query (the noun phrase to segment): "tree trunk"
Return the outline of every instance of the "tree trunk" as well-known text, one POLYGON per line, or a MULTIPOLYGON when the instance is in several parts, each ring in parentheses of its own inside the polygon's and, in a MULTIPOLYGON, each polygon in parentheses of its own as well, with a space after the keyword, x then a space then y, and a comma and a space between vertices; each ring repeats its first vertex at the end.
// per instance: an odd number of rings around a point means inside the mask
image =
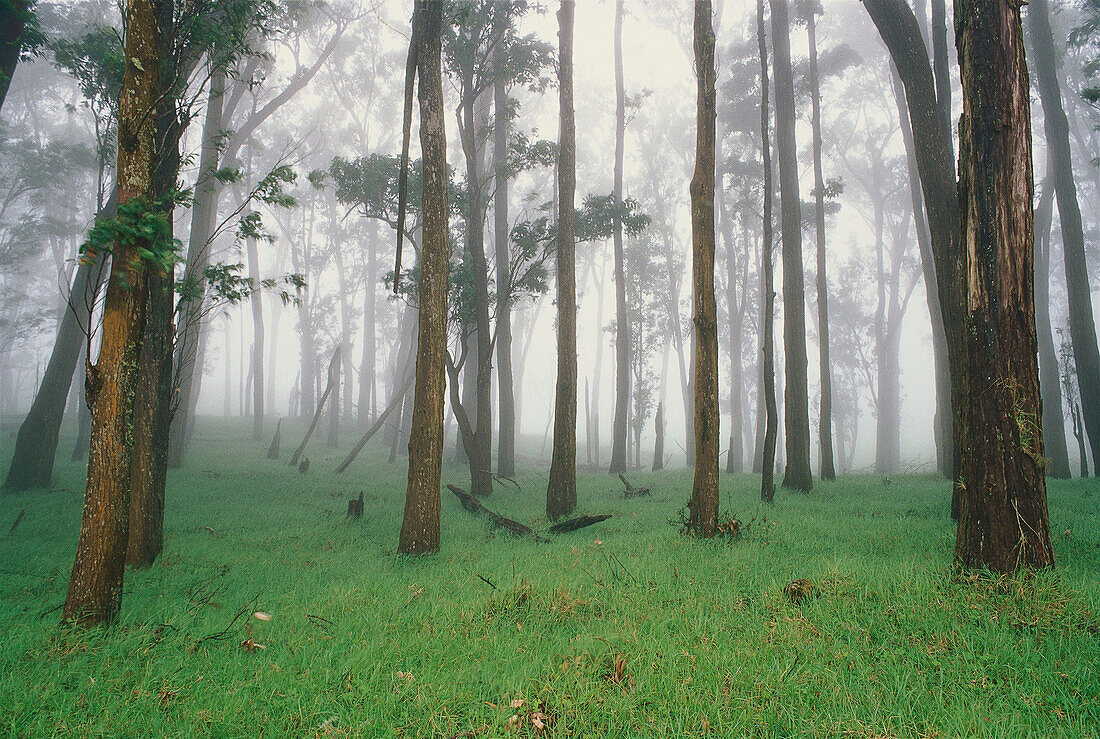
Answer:
POLYGON ((1068 125, 1062 102, 1054 42, 1050 24, 1048 0, 1033 0, 1028 9, 1029 30, 1036 82, 1044 114, 1044 126, 1061 227, 1069 304, 1069 326, 1081 400, 1082 416, 1093 458, 1100 459, 1100 353, 1098 349, 1082 223, 1072 164, 1068 125))
POLYGON ((784 404, 785 418, 786 468, 783 487, 806 491, 812 490, 809 449, 809 424, 805 322, 805 301, 801 235, 801 214, 795 129, 796 120, 793 79, 790 55, 789 26, 787 0, 771 0, 776 102, 776 148, 779 161, 783 279, 785 394, 784 404))
POLYGON ((1048 465, 1046 471, 1049 476, 1060 479, 1070 479, 1070 470, 1064 420, 1060 376, 1050 317, 1050 269, 1051 233, 1054 192, 1048 159, 1048 175, 1043 184, 1042 191, 1035 209, 1035 296, 1037 337, 1039 350, 1039 367, 1040 387, 1044 411, 1043 416, 1043 436, 1048 465))
POLYGON ((302 441, 293 454, 289 466, 296 466, 302 455, 323 414, 326 402, 333 390, 339 383, 341 348, 338 344, 329 363, 326 387, 318 402, 310 425, 302 441))
POLYGON ((986 567, 996 572, 1010 572, 1022 567, 1047 567, 1055 564, 1047 512, 1033 292, 1033 196, 1029 86, 1019 6, 1004 0, 957 0, 956 29, 963 93, 963 114, 960 125, 959 190, 968 281, 965 342, 968 394, 964 412, 966 451, 962 464, 964 492, 958 525, 955 558, 964 567, 986 567))
POLYGON ((833 451, 832 426, 832 372, 829 353, 828 288, 826 269, 826 242, 824 201, 825 195, 822 162, 821 103, 816 33, 816 9, 810 9, 806 14, 809 48, 809 81, 812 106, 812 143, 815 190, 815 223, 817 271, 816 282, 819 337, 819 368, 820 390, 819 434, 821 478, 828 481, 835 480, 836 476, 833 451))
MULTIPOLYGON (((63 610, 63 620, 84 625, 113 622, 120 610, 129 524, 131 459, 133 446, 134 397, 146 318, 148 290, 144 260, 139 250, 160 250, 167 245, 137 241, 115 243, 103 312, 100 353, 95 365, 88 368, 93 426, 82 522, 74 566, 63 610)), ((119 101, 118 204, 150 208, 154 194, 156 116, 150 114, 156 109, 161 79, 159 8, 164 0, 130 0, 126 6, 125 74, 119 101)))
POLYGON ((773 215, 774 188, 772 178, 768 69, 768 59, 764 13, 764 0, 757 0, 757 36, 761 67, 761 103, 760 107, 763 174, 763 297, 762 359, 763 399, 765 410, 765 428, 762 451, 761 470, 761 499, 765 502, 773 502, 775 493, 774 478, 776 446, 778 431, 778 415, 775 382, 776 377, 774 343, 774 279, 773 256, 774 252, 773 215))
POLYGON ((261 441, 263 437, 264 403, 264 324, 262 294, 259 288, 260 281, 257 239, 248 237, 246 245, 249 275, 253 282, 254 290, 249 299, 253 322, 252 368, 253 441, 261 441))
POLYGON ((398 549, 399 553, 412 554, 438 552, 440 544, 440 484, 443 449, 443 422, 446 381, 444 366, 447 340, 447 289, 449 262, 446 138, 444 124, 441 62, 441 3, 417 0, 413 44, 418 47, 416 64, 419 75, 420 135, 423 158, 423 236, 420 261, 419 322, 412 431, 409 443, 409 460, 405 509, 398 549))
POLYGON ((715 258, 715 141, 716 137, 715 36, 712 25, 712 9, 710 0, 697 0, 695 4, 694 27, 694 46, 697 83, 697 126, 695 171, 690 184, 693 254, 693 289, 695 340, 694 427, 696 459, 688 528, 693 534, 706 538, 713 537, 718 523, 719 497, 720 410, 718 388, 718 367, 717 310, 714 280, 715 258))
MULTIPOLYGON (((86 348, 86 337, 91 331, 91 307, 95 304, 104 257, 99 255, 92 258, 82 258, 74 276, 67 305, 60 318, 54 346, 31 407, 19 429, 10 468, 3 487, 16 490, 50 486, 59 432, 69 391, 78 361, 86 348)), ((111 199, 99 214, 98 218, 113 219, 117 212, 117 193, 112 193, 111 199)))
POLYGON ((23 35, 26 23, 31 12, 30 7, 32 3, 28 0, 15 0, 0 4, 0 110, 2 108, 12 77, 17 66, 22 49, 23 35))
POLYGON ((573 94, 573 24, 575 4, 572 0, 562 0, 558 13, 559 31, 559 102, 558 225, 556 237, 557 327, 558 338, 554 425, 554 442, 547 494, 547 516, 555 520, 571 513, 576 505, 577 356, 575 234, 576 151, 573 94))
POLYGON ((375 233, 372 227, 368 237, 367 252, 367 272, 365 281, 363 350, 359 378, 357 421, 361 427, 373 422, 376 416, 377 392, 376 374, 377 356, 376 315, 376 289, 377 277, 375 233))
POLYGON ((182 465, 203 370, 202 336, 205 320, 204 315, 205 269, 209 262, 210 241, 214 231, 222 185, 216 177, 224 132, 223 116, 226 79, 226 69, 216 66, 210 73, 209 91, 200 152, 199 175, 194 188, 186 270, 183 279, 184 296, 180 300, 175 363, 175 379, 178 389, 169 442, 169 466, 176 469, 182 465))
MULTIPOLYGON (((725 471, 729 473, 742 472, 744 455, 743 436, 742 376, 743 372, 741 351, 742 345, 743 312, 740 307, 737 295, 737 273, 732 231, 732 219, 727 211, 724 199, 719 199, 719 205, 726 256, 727 288, 727 308, 729 319, 730 389, 730 415, 731 423, 725 471)), ((721 161, 718 156, 716 150, 716 161, 721 161)), ((744 301, 743 295, 740 302, 744 301)))
POLYGON ((616 0, 613 39, 616 109, 615 148, 613 192, 615 211, 613 215, 613 245, 616 305, 615 339, 616 355, 616 391, 613 424, 612 453, 608 472, 614 474, 625 472, 627 463, 627 442, 630 401, 630 323, 626 291, 625 258, 621 217, 625 138, 625 99, 622 50, 623 0, 616 0))
MULTIPOLYGON (((493 158, 495 171, 494 224, 495 257, 497 278, 496 331, 497 378, 499 402, 497 471, 502 475, 513 478, 515 472, 515 389, 512 364, 511 285, 509 206, 509 180, 506 164, 510 124, 505 78, 497 74, 494 89, 494 147, 493 158)), ((500 22, 508 17, 506 10, 499 5, 495 15, 501 26, 498 32, 502 37, 506 32, 506 22, 500 22)), ((498 64, 503 64, 507 51, 504 43, 499 40, 496 52, 498 64)))
POLYGON ((953 517, 958 517, 962 493, 960 485, 961 461, 965 431, 960 416, 967 391, 963 381, 966 371, 963 343, 962 311, 966 303, 966 267, 959 226, 961 219, 954 162, 949 131, 944 128, 941 102, 938 98, 927 51, 912 11, 905 0, 864 0, 864 5, 887 47, 904 86, 910 124, 914 137, 914 148, 930 235, 931 250, 935 265, 935 277, 946 339, 947 359, 951 381, 953 488, 951 509, 953 517))

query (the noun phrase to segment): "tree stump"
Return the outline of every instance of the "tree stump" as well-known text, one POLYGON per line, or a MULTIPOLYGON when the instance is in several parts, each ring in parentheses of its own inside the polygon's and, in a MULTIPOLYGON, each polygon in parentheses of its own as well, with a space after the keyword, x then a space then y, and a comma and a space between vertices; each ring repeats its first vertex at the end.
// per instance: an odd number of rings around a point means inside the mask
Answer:
POLYGON ((281 435, 281 419, 279 419, 273 439, 267 451, 267 458, 270 459, 275 460, 279 459, 281 435))
POLYGON ((308 472, 310 465, 310 459, 306 457, 300 464, 298 469, 301 474, 304 474, 308 472))
POLYGON ((347 518, 361 518, 364 510, 364 495, 361 491, 357 499, 350 499, 348 505, 347 518))

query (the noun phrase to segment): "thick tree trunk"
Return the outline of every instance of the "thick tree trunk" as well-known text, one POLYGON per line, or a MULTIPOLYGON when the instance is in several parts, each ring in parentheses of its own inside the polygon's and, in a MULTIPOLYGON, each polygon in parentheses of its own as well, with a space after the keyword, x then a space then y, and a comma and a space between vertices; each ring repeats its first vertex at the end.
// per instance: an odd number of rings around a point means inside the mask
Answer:
POLYGON ((785 392, 784 406, 785 420, 786 468, 783 487, 806 491, 812 490, 812 475, 810 467, 807 362, 805 330, 805 298, 801 230, 801 212, 798 177, 797 148, 795 136, 796 115, 790 51, 788 9, 787 0, 771 0, 776 102, 776 147, 779 165, 782 229, 785 392))
MULTIPOLYGON (((63 610, 63 620, 84 625, 112 622, 119 614, 128 537, 133 434, 134 396, 146 318, 148 291, 145 265, 139 250, 167 248, 165 244, 120 243, 113 245, 112 266, 104 302, 100 352, 96 364, 89 368, 89 386, 92 405, 93 428, 82 522, 74 566, 63 610)), ((118 200, 120 208, 143 201, 150 208, 154 193, 156 110, 161 80, 159 9, 163 0, 130 0, 126 6, 125 72, 119 103, 118 200)))
POLYGON ((718 523, 719 499, 720 412, 718 386, 718 367, 717 310, 714 280, 716 237, 715 232, 715 142, 716 138, 715 43, 710 0, 697 0, 695 4, 694 27, 694 46, 697 83, 697 126, 695 171, 690 184, 693 254, 693 288, 695 340, 694 427, 696 459, 688 529, 694 534, 706 538, 713 537, 718 523))
POLYGON ((1069 326, 1081 400, 1082 416, 1093 458, 1100 459, 1100 364, 1082 222, 1072 164, 1068 124, 1063 106, 1057 70, 1056 52, 1050 24, 1048 0, 1035 0, 1028 5, 1029 32, 1036 82, 1044 114, 1044 126, 1061 228, 1069 304, 1069 326))
POLYGON ((1037 337, 1039 350, 1039 367, 1040 387, 1044 411, 1043 416, 1043 435, 1045 452, 1048 462, 1046 471, 1049 476, 1060 479, 1069 479, 1070 471, 1064 421, 1060 374, 1050 318, 1050 268, 1051 234, 1053 207, 1053 186, 1052 179, 1049 175, 1044 181, 1041 194, 1035 209, 1035 296, 1037 337))
POLYGON ((615 203, 613 238, 616 309, 615 337, 616 357, 616 388, 613 427, 612 452, 609 469, 612 474, 625 472, 627 462, 627 442, 630 401, 630 320, 627 303, 623 230, 620 214, 623 194, 623 178, 625 135, 625 98, 622 53, 623 0, 616 0, 613 43, 616 102, 615 154, 613 177, 613 198, 615 203))
MULTIPOLYGON (((31 407, 19 428, 14 453, 3 488, 19 490, 50 485, 61 423, 67 398, 77 364, 87 345, 86 337, 91 330, 91 307, 95 304, 103 262, 103 255, 82 259, 75 272, 66 308, 60 317, 54 346, 31 407)), ((105 219, 115 218, 117 210, 117 191, 98 216, 105 219)), ((83 447, 89 443, 85 437, 83 447)), ((88 450, 84 447, 80 457, 88 450)))
POLYGON ((572 0, 562 0, 558 13, 559 33, 559 102, 558 225, 556 237, 557 324, 557 370, 554 423, 554 442, 547 494, 547 516, 555 520, 571 513, 576 505, 577 356, 575 234, 576 149, 573 92, 573 24, 575 4, 572 0))
POLYGON ((765 502, 773 502, 775 493, 774 478, 776 446, 778 431, 778 415, 775 382, 776 377, 774 343, 774 283, 773 188, 771 159, 768 60, 764 14, 764 0, 757 0, 757 37, 761 67, 761 102, 760 106, 763 173, 763 267, 762 372, 762 399, 765 409, 765 428, 762 447, 761 472, 761 499, 765 502))
POLYGON ((659 402, 656 410, 655 421, 655 438, 652 471, 658 471, 664 469, 664 450, 665 422, 663 406, 663 402, 659 402))
POLYGON ((809 47, 809 79, 812 108, 812 142, 815 194, 816 280, 819 339, 819 362, 820 400, 819 419, 820 475, 823 480, 835 480, 836 475, 834 462, 832 430, 832 371, 829 352, 830 348, 828 310, 828 289, 826 257, 825 211, 824 207, 825 189, 822 161, 821 102, 816 33, 816 11, 812 9, 806 13, 809 47))
POLYGON ((398 553, 411 554, 438 552, 440 544, 440 482, 443 451, 443 422, 446 381, 444 366, 447 340, 447 289, 449 265, 446 138, 444 124, 441 61, 441 3, 417 0, 413 43, 420 47, 416 50, 419 79, 420 135, 423 157, 423 237, 420 262, 419 323, 412 431, 409 443, 409 460, 405 509, 399 542, 398 553))
POLYGON ((1019 5, 1005 0, 957 0, 956 29, 963 93, 963 114, 960 125, 959 192, 962 209, 962 233, 968 267, 965 344, 968 394, 963 414, 966 444, 962 467, 963 494, 955 552, 956 561, 965 567, 986 567, 997 572, 1010 572, 1022 567, 1048 567, 1054 564, 1047 511, 1033 291, 1033 195, 1029 85, 1019 5))

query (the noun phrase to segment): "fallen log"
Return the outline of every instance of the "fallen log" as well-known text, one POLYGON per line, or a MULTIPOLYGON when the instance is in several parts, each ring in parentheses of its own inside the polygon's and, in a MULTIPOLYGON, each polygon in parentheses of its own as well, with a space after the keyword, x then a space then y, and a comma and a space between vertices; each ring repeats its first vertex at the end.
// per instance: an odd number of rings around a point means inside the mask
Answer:
POLYGON ((611 514, 602 514, 600 515, 585 515, 577 517, 561 522, 550 527, 549 531, 554 534, 569 533, 601 522, 610 518, 611 514))
POLYGON ((619 474, 618 476, 625 488, 624 493, 624 497, 631 498, 640 496, 649 495, 651 491, 651 487, 635 487, 627 481, 623 474, 619 474))
POLYGON ((10 530, 8 535, 9 537, 13 536, 17 528, 23 519, 26 511, 23 508, 18 515, 10 530))
POLYGON ((485 516, 495 525, 516 535, 531 538, 541 543, 548 543, 549 540, 540 536, 530 528, 518 522, 495 513, 485 507, 473 496, 466 491, 453 485, 447 485, 448 489, 458 497, 463 507, 472 514, 485 516))
POLYGON ((351 464, 373 435, 382 429, 390 415, 404 402, 406 392, 410 386, 414 376, 410 375, 401 390, 395 394, 389 405, 352 449, 347 456, 335 470, 337 474, 342 473, 351 464))

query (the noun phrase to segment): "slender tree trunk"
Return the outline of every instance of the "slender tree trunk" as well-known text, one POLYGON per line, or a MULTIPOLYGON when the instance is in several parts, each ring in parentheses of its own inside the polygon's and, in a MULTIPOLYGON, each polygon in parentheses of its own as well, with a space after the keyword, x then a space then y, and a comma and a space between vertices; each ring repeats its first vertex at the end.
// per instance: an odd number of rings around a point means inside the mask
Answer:
POLYGON ((1068 124, 1063 106, 1057 70, 1056 52, 1050 24, 1048 0, 1035 0, 1028 5, 1029 35, 1032 45, 1033 67, 1044 114, 1044 125, 1061 227, 1069 304, 1069 326, 1080 393, 1082 414, 1093 458, 1100 459, 1100 353, 1098 349, 1083 229, 1072 163, 1068 124))
POLYGON ((816 10, 810 10, 806 15, 809 45, 809 79, 812 108, 812 142, 815 192, 816 284, 819 334, 819 368, 820 390, 819 434, 821 478, 828 481, 835 480, 836 475, 833 452, 832 423, 832 371, 829 353, 830 347, 828 311, 828 289, 826 257, 825 211, 824 207, 825 189, 822 161, 821 102, 816 33, 816 10))
POLYGON ((796 118, 790 50, 787 0, 771 0, 776 98, 776 130, 780 180, 784 319, 785 413, 786 470, 783 482, 784 487, 805 491, 812 490, 809 449, 809 424, 805 322, 805 298, 801 235, 801 214, 795 129, 796 118))
MULTIPOLYGON (((494 88, 494 149, 493 158, 495 171, 494 226, 495 255, 497 279, 496 328, 497 379, 499 401, 497 470, 502 476, 511 477, 515 475, 515 427, 516 417, 512 354, 511 278, 509 207, 509 178, 506 166, 510 125, 506 84, 503 75, 497 75, 494 88)), ((499 40, 496 53, 499 64, 503 64, 507 51, 504 42, 499 40)), ((499 6, 494 18, 507 20, 506 6, 499 6)), ((501 27, 498 32, 502 38, 507 31, 506 22, 498 21, 501 27)))
POLYGON ((622 55, 623 0, 616 0, 613 40, 616 99, 616 114, 613 198, 615 203, 613 241, 616 305, 615 339, 616 355, 616 389, 613 426, 612 452, 609 470, 612 474, 625 472, 627 463, 627 442, 630 400, 630 320, 627 303, 623 230, 620 211, 622 206, 625 135, 625 98, 622 55))
POLYGON ((765 411, 765 428, 762 448, 761 471, 761 499, 765 502, 773 502, 775 493, 774 478, 776 446, 778 431, 778 415, 775 382, 776 377, 774 343, 774 276, 773 261, 774 247, 773 224, 773 189, 771 159, 768 60, 764 14, 764 0, 757 0, 757 37, 761 67, 761 102, 760 106, 763 173, 763 240, 762 245, 763 283, 762 298, 763 308, 762 331, 762 388, 765 411))
MULTIPOLYGON (((743 445, 742 366, 741 359, 743 316, 737 296, 737 276, 735 252, 733 247, 732 220, 728 212, 723 198, 719 198, 719 206, 726 257, 727 286, 727 310, 729 318, 730 390, 730 414, 731 424, 725 471, 729 473, 741 472, 743 468, 744 449, 743 445)), ((720 160, 716 150, 716 161, 720 160)))
POLYGON ((1080 477, 1084 479, 1089 477, 1088 457, 1082 424, 1079 405, 1074 403, 1072 411, 1072 430, 1078 445, 1080 472, 1080 477))
POLYGON ((359 377, 357 419, 360 426, 365 426, 374 421, 376 414, 376 375, 377 355, 376 316, 376 289, 377 275, 375 234, 373 228, 369 232, 367 248, 367 272, 365 282, 364 305, 364 320, 363 351, 359 377))
POLYGON ((695 171, 690 184, 693 252, 693 290, 695 338, 694 428, 696 454, 694 478, 690 510, 689 530, 695 535, 707 538, 714 536, 718 522, 719 498, 720 412, 718 386, 718 369, 717 310, 714 281, 715 259, 715 143, 716 139, 715 36, 712 25, 712 8, 710 0, 697 0, 695 4, 694 27, 694 47, 697 82, 697 126, 695 171))
MULTIPOLYGON (((50 486, 61 424, 66 401, 78 361, 87 344, 86 337, 91 331, 91 307, 95 304, 104 257, 99 255, 91 259, 82 259, 75 272, 66 308, 60 317, 55 343, 31 407, 19 428, 14 453, 4 487, 16 490, 50 486)), ((100 218, 108 219, 116 217, 117 193, 112 193, 111 199, 99 214, 100 218)))
POLYGON ((214 232, 222 184, 214 175, 218 170, 224 127, 223 119, 225 90, 227 77, 225 68, 217 67, 211 70, 206 114, 202 134, 198 177, 194 190, 186 270, 183 279, 184 296, 180 301, 175 375, 178 391, 169 442, 169 466, 176 469, 182 465, 202 375, 204 354, 200 349, 203 344, 205 279, 204 272, 209 262, 210 241, 214 232))
POLYGON ((79 373, 78 377, 79 387, 78 394, 79 400, 77 418, 77 436, 70 459, 75 462, 87 458, 91 428, 91 417, 86 389, 87 346, 78 354, 82 360, 79 364, 79 373))
MULTIPOLYGON (((134 395, 146 318, 148 290, 145 266, 140 250, 166 248, 165 244, 118 242, 113 247, 112 267, 104 305, 99 358, 88 370, 93 423, 85 500, 76 557, 63 610, 63 620, 85 625, 114 622, 120 610, 129 525, 131 460, 133 444, 134 395)), ((160 6, 164 0, 130 0, 126 6, 125 74, 119 102, 118 197, 119 207, 142 202, 150 208, 154 193, 156 110, 161 81, 160 6)))
POLYGON ((547 496, 547 516, 554 520, 572 512, 576 505, 577 356, 575 234, 576 146, 573 95, 573 23, 575 4, 572 0, 562 0, 558 13, 559 33, 559 102, 558 225, 556 237, 557 325, 558 342, 554 424, 554 441, 547 496))
POLYGON ((398 549, 401 554, 437 553, 440 545, 440 485, 443 443, 447 301, 447 288, 449 264, 446 138, 444 124, 441 58, 442 3, 417 0, 413 44, 418 45, 416 66, 419 75, 420 135, 423 158, 423 236, 420 262, 419 321, 412 432, 409 444, 408 479, 405 508, 398 549))
POLYGON ((253 322, 252 367, 253 441, 263 440, 264 398, 264 323, 262 293, 259 289, 260 278, 257 239, 248 238, 246 245, 249 275, 256 287, 249 299, 253 322))
POLYGON ((959 192, 963 215, 962 230, 968 264, 968 300, 966 306, 966 340, 968 400, 963 413, 968 445, 962 466, 964 488, 954 556, 961 565, 1008 573, 1022 567, 1047 567, 1055 564, 1047 512, 1033 292, 1033 196, 1029 86, 1019 5, 1002 0, 957 0, 956 31, 963 91, 963 115, 960 125, 959 192))
POLYGON ((1054 195, 1052 178, 1049 174, 1050 167, 1048 159, 1048 175, 1043 184, 1042 191, 1035 209, 1035 296, 1037 337, 1039 350, 1039 367, 1040 387, 1044 411, 1043 416, 1043 431, 1044 447, 1048 462, 1046 471, 1049 476, 1067 480, 1070 476, 1068 451, 1062 410, 1063 406, 1057 353, 1054 342, 1050 314, 1050 269, 1051 233, 1054 195))

